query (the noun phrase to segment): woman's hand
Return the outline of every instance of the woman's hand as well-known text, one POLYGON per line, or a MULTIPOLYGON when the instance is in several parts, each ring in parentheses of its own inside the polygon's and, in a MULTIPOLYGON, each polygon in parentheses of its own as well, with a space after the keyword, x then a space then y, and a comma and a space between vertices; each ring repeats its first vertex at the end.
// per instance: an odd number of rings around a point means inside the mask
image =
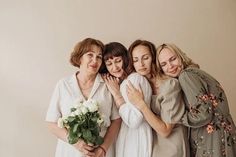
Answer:
POLYGON ((97 147, 94 151, 95 154, 94 157, 105 157, 105 152, 101 147, 97 147))
POLYGON ((116 105, 118 108, 125 103, 125 102, 120 91, 119 79, 112 76, 108 74, 104 75, 103 74, 103 78, 109 90, 114 98, 114 99, 116 103, 116 105))
POLYGON ((108 74, 106 74, 102 76, 109 90, 115 98, 116 95, 120 95, 120 90, 119 79, 108 74))
POLYGON ((129 80, 127 86, 127 88, 126 89, 128 98, 130 102, 134 105, 140 110, 142 110, 143 107, 146 106, 144 100, 143 92, 142 91, 139 85, 137 90, 136 88, 135 88, 129 80))
POLYGON ((72 145, 76 148, 76 149, 83 153, 86 157, 91 157, 95 155, 94 151, 93 153, 94 147, 92 146, 90 146, 87 144, 82 140, 78 140, 78 142, 72 145))

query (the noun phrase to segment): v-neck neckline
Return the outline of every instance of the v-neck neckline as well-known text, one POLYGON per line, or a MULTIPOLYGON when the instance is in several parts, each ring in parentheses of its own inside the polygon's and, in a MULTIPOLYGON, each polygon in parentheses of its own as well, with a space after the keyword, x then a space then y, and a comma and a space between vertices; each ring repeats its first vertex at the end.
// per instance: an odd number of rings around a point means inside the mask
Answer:
POLYGON ((95 93, 97 90, 100 84, 101 78, 100 80, 100 76, 101 75, 97 74, 93 84, 92 87, 92 88, 89 94, 88 93, 88 98, 85 97, 79 85, 77 76, 78 72, 77 71, 74 75, 74 83, 76 91, 76 92, 78 95, 76 96, 80 97, 85 101, 92 98, 95 93))

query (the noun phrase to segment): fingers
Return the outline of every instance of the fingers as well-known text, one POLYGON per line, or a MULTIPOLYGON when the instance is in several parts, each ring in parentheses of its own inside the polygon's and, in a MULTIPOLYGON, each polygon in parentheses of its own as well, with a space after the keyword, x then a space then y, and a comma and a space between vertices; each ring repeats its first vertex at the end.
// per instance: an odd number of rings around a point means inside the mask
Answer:
POLYGON ((134 93, 136 89, 135 88, 129 80, 128 81, 126 87, 126 92, 129 98, 129 95, 133 93, 133 91, 134 93))
POLYGON ((111 75, 107 77, 107 81, 108 80, 112 82, 118 83, 119 82, 119 78, 117 78, 113 76, 111 76, 111 75))
POLYGON ((128 81, 128 82, 126 86, 127 88, 127 92, 129 93, 137 90, 129 80, 128 81))
POLYGON ((92 152, 86 150, 82 153, 87 157, 91 157, 95 155, 95 154, 96 153, 92 152))
POLYGON ((92 151, 94 148, 93 147, 86 144, 84 145, 84 149, 89 150, 87 151, 92 151))
POLYGON ((114 82, 118 83, 119 82, 119 78, 117 78, 109 74, 103 74, 102 77, 105 81, 106 82, 114 82))
POLYGON ((137 88, 139 92, 143 94, 143 92, 141 88, 140 84, 138 84, 138 88, 137 88))
POLYGON ((95 149, 93 147, 86 144, 83 146, 83 151, 82 151, 85 156, 90 157, 94 156, 96 154, 93 152, 91 152, 95 149))
POLYGON ((140 86, 140 83, 137 87, 136 89, 133 84, 129 81, 128 82, 126 86, 126 92, 129 98, 131 96, 129 95, 138 96, 139 96, 143 98, 143 92, 140 86))
POLYGON ((86 144, 83 140, 79 140, 76 144, 74 144, 75 147, 86 156, 86 155, 88 156, 92 156, 96 153, 92 152, 94 149, 93 147, 86 144))
POLYGON ((130 81, 129 79, 127 84, 130 89, 134 89, 135 88, 131 82, 130 81))

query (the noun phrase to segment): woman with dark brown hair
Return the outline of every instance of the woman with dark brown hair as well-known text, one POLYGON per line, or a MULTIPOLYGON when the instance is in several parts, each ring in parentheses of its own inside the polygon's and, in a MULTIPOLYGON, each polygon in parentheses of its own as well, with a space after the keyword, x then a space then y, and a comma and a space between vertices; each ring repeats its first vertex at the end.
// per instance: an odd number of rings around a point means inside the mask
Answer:
POLYGON ((144 92, 144 100, 148 106, 150 106, 151 94, 151 88, 149 83, 146 78, 142 76, 137 73, 132 73, 130 74, 127 70, 127 66, 129 65, 129 61, 127 55, 127 49, 120 43, 116 42, 112 42, 105 45, 104 55, 103 55, 106 71, 110 73, 104 77, 106 83, 109 89, 113 96, 117 106, 119 110, 119 113, 123 121, 121 125, 120 131, 117 139, 116 146, 116 157, 128 157, 132 156, 137 157, 151 157, 152 145, 152 133, 151 128, 144 118, 141 112, 134 106, 130 103, 127 97, 126 90, 126 86, 129 80, 131 82, 137 87, 140 83, 140 87, 144 92))

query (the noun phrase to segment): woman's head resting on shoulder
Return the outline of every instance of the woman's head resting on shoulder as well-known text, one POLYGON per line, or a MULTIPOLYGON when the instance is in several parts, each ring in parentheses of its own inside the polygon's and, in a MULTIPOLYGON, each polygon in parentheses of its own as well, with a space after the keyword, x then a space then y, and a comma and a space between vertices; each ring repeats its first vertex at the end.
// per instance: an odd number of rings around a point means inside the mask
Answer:
POLYGON ((103 56, 103 65, 100 71, 102 73, 108 73, 113 76, 117 78, 121 78, 122 79, 126 77, 127 75, 126 67, 127 67, 129 63, 127 54, 127 50, 125 46, 118 42, 111 42, 107 44, 106 44, 104 49, 103 56))
POLYGON ((135 71, 141 75, 146 76, 144 77, 150 78, 156 75, 157 71, 155 57, 156 59, 156 49, 154 44, 148 41, 144 40, 135 40, 130 46, 128 51, 128 55, 130 62, 128 69, 131 72, 135 71))
POLYGON ((178 77, 182 70, 183 70, 188 67, 192 66, 193 67, 198 67, 196 68, 200 67, 192 61, 182 50, 175 45, 173 44, 167 43, 165 43, 157 47, 157 52, 156 59, 157 69, 160 69, 160 72, 159 70, 160 75, 166 75, 172 77, 178 77))
POLYGON ((85 72, 93 74, 97 74, 101 66, 102 62, 102 55, 104 48, 104 46, 102 42, 98 40, 90 38, 87 38, 83 40, 76 44, 71 54, 70 61, 70 63, 74 66, 79 68, 81 72, 85 72))

